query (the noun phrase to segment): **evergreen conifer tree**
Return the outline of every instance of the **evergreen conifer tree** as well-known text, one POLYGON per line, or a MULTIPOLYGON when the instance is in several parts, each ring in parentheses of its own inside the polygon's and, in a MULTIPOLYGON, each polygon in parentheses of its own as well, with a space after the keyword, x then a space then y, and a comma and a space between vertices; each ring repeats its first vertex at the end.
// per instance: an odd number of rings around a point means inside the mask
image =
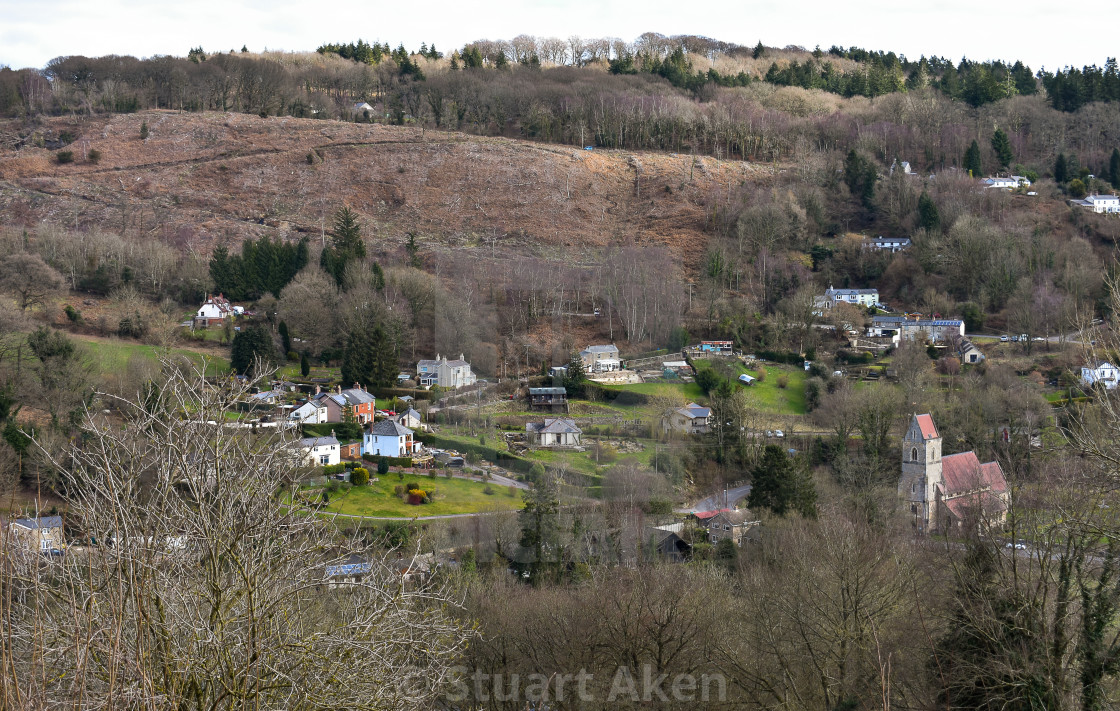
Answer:
POLYGON ((1120 189, 1120 148, 1114 148, 1109 161, 1109 180, 1113 188, 1120 189))
POLYGON ((973 140, 966 152, 964 160, 964 167, 969 173, 971 177, 977 178, 982 175, 981 153, 977 141, 973 140))
POLYGON ((1054 179, 1056 183, 1063 184, 1069 180, 1069 173, 1067 159, 1064 153, 1059 153, 1054 165, 1054 179))
POLYGON ((919 221, 919 226, 930 232, 935 232, 940 230, 940 218, 939 211, 936 205, 930 197, 927 192, 923 191, 920 196, 918 201, 919 221))
POLYGON ((991 142, 992 148, 1000 164, 1001 168, 1007 168, 1014 157, 1009 139, 1005 132, 997 128, 994 133, 991 142))

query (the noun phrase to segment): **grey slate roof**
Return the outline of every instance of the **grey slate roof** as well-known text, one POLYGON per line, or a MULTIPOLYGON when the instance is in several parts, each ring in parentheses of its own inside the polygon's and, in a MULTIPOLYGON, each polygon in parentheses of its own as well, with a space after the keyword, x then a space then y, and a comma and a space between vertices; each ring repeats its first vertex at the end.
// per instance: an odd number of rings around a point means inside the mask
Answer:
POLYGON ((530 395, 562 395, 566 394, 566 389, 562 387, 542 387, 538 388, 530 388, 529 391, 530 395))
POLYGON ((59 516, 48 516, 46 517, 14 519, 13 523, 32 530, 41 529, 57 528, 62 526, 62 518, 59 516))
POLYGON ((343 391, 342 394, 351 405, 357 405, 371 403, 375 403, 375 398, 364 390, 351 388, 343 391))
POLYGON ((610 345, 597 345, 589 346, 580 353, 618 353, 618 348, 612 344, 610 345))
POLYGON ((325 437, 310 437, 300 439, 298 443, 300 447, 307 448, 312 448, 321 446, 336 445, 340 444, 335 436, 327 436, 325 437))
POLYGON ((387 419, 379 421, 370 426, 369 431, 370 435, 381 436, 398 437, 413 434, 412 430, 409 429, 392 420, 387 419))
POLYGON ((548 418, 541 422, 531 422, 526 424, 526 432, 532 432, 554 434, 577 433, 582 433, 582 430, 570 419, 554 419, 548 418))

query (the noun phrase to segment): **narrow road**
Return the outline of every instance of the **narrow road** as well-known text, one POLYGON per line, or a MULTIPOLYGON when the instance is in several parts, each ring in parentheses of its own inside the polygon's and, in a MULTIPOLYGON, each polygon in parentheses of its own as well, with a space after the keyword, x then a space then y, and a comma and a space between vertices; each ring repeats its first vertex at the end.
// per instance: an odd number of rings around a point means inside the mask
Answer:
MULTIPOLYGON (((725 507, 724 500, 724 492, 721 491, 698 502, 692 507, 675 509, 677 513, 693 513, 705 511, 710 511, 725 507)), ((733 508, 736 503, 749 495, 752 486, 748 484, 726 489, 726 508, 733 508)))

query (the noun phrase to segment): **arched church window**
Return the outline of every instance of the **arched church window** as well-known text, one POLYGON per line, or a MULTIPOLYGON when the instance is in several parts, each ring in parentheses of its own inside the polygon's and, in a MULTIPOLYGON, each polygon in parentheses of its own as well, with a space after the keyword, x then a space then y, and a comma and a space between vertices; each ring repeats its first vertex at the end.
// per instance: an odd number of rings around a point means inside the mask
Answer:
POLYGON ((916 447, 913 447, 911 453, 911 457, 910 461, 913 462, 917 462, 918 460, 918 455, 916 447))

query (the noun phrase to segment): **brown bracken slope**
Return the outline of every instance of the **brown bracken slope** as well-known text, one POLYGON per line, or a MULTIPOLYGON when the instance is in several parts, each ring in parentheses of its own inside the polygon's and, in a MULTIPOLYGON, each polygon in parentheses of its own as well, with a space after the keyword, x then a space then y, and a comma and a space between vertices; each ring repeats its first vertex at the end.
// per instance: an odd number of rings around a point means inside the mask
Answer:
POLYGON ((681 155, 595 150, 393 126, 219 113, 150 112, 84 120, 51 119, 33 129, 14 123, 0 124, 0 218, 7 225, 30 225, 45 220, 70 228, 142 233, 204 254, 221 242, 234 245, 249 236, 320 237, 335 211, 344 204, 360 213, 367 237, 400 243, 410 231, 431 246, 496 248, 521 253, 554 253, 565 246, 593 250, 617 238, 669 246, 685 263, 694 263, 708 241, 707 221, 727 201, 727 191, 748 180, 766 180, 770 169, 749 164, 681 155), (72 133, 74 162, 59 165, 51 141, 65 131, 72 133), (151 133, 141 141, 140 126, 146 119, 151 133), (91 149, 101 153, 96 165, 87 158, 91 149))

